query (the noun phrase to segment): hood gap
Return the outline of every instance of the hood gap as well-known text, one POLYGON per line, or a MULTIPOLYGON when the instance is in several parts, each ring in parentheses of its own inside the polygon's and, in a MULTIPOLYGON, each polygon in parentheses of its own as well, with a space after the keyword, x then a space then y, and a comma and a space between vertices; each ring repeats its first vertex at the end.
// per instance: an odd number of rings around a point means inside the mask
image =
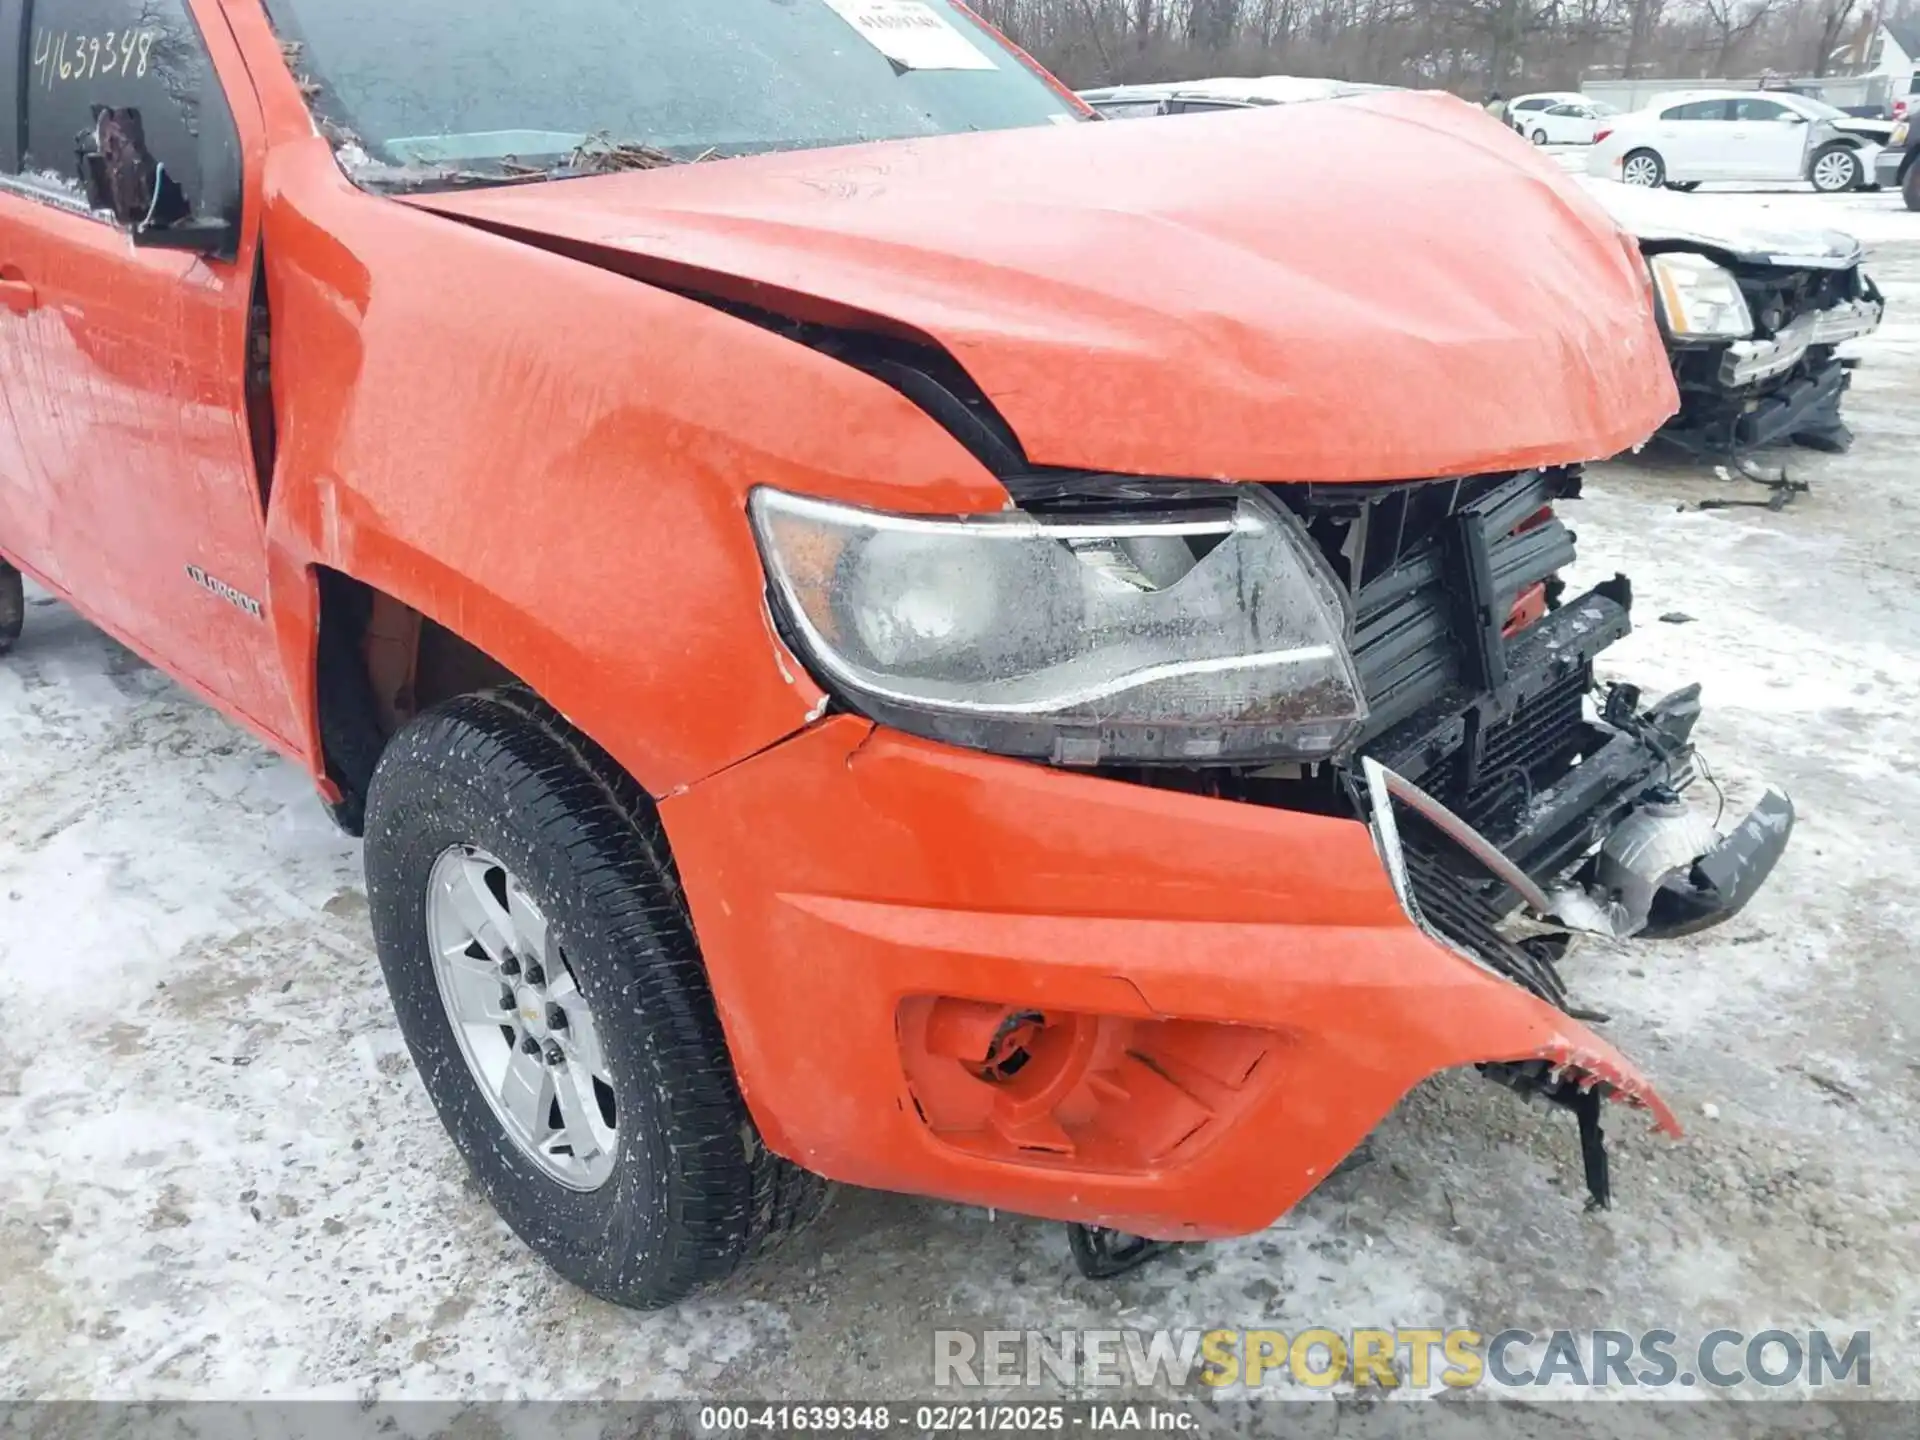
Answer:
POLYGON ((924 334, 890 320, 715 272, 481 220, 459 212, 432 210, 443 217, 664 290, 729 315, 839 361, 888 385, 935 421, 992 474, 1003 480, 1033 472, 1024 450, 1009 424, 966 370, 946 349, 924 334), (752 292, 752 301, 729 291, 752 292))

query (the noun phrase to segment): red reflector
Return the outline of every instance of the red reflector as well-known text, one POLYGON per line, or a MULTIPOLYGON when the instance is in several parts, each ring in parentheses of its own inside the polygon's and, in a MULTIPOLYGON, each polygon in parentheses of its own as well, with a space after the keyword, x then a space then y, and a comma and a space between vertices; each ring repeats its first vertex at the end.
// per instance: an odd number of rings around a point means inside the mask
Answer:
POLYGON ((1522 631, 1545 616, 1547 612, 1545 584, 1540 582, 1520 593, 1515 600, 1503 629, 1503 636, 1510 637, 1522 631))
POLYGON ((1596 130, 1594 137, 1593 143, 1598 144, 1607 139, 1613 132, 1611 128, 1601 128, 1596 130))

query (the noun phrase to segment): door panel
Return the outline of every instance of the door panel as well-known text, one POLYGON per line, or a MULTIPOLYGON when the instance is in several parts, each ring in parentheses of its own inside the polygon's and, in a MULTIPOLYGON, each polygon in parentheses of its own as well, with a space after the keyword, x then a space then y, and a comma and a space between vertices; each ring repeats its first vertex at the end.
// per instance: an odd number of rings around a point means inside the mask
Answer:
POLYGON ((1715 99, 1688 102, 1670 107, 1662 112, 1658 130, 1661 152, 1666 161, 1668 178, 1688 180, 1728 179, 1726 152, 1729 147, 1726 101, 1715 99))
MULTIPOLYGON (((244 371, 255 249, 249 238, 233 261, 134 245, 128 231, 98 216, 60 166, 77 173, 72 136, 112 120, 114 154, 143 148, 154 213, 194 214, 215 189, 204 178, 241 149, 232 114, 254 106, 250 87, 228 98, 212 68, 205 39, 181 0, 32 0, 23 163, 28 185, 0 193, 1 260, 34 288, 36 308, 17 319, 0 310, 6 343, 5 393, 28 463, 47 496, 54 578, 93 614, 272 736, 294 734, 289 701, 267 621, 263 502, 252 450, 244 371), (114 75, 100 59, 111 36, 114 75)), ((213 9, 214 38, 232 44, 213 9)))
POLYGON ((1737 159, 1740 177, 1758 180, 1791 180, 1801 178, 1809 125, 1800 122, 1796 112, 1774 100, 1756 97, 1730 101, 1739 151, 1737 159))
POLYGON ((1687 120, 1670 111, 1663 114, 1652 132, 1652 144, 1662 157, 1669 178, 1690 178, 1699 158, 1692 141, 1699 124, 1687 120))
POLYGON ((1746 128, 1723 118, 1692 122, 1687 128, 1691 131, 1694 159, 1691 169, 1691 178, 1706 180, 1721 180, 1741 178, 1747 173, 1742 167, 1750 162, 1746 152, 1744 132, 1746 128))

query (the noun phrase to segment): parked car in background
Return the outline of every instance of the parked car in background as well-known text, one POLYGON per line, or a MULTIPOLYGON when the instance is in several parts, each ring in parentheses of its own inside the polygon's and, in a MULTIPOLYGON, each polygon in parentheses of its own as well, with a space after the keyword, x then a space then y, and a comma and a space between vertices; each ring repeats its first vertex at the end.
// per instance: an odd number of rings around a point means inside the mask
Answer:
POLYGON ((1585 103, 1587 98, 1578 92, 1533 92, 1516 97, 1506 105, 1505 121, 1519 133, 1531 136, 1531 122, 1550 109, 1559 105, 1585 103))
POLYGON ((1920 122, 1909 119, 1897 124, 1888 144, 1875 158, 1875 179, 1882 187, 1899 188, 1908 210, 1920 211, 1920 165, 1916 165, 1916 156, 1920 156, 1920 122))
POLYGON ((1824 192, 1846 191, 1872 184, 1874 158, 1892 126, 1848 116, 1826 103, 1782 92, 1706 91, 1668 94, 1647 108, 1619 116, 1601 127, 1588 162, 1588 174, 1639 186, 1689 188, 1705 181, 1779 182, 1805 180, 1824 192))
POLYGON ((1620 112, 1604 102, 1582 100, 1559 104, 1534 112, 1522 123, 1514 126, 1535 145, 1559 144, 1574 145, 1591 145, 1601 129, 1620 112))
POLYGON ((1885 312, 1881 294, 1865 270, 1860 242, 1842 232, 1770 228, 1706 219, 1698 204, 1661 192, 1588 179, 1587 188, 1638 242, 1653 280, 1656 304, 1682 408, 1660 431, 1661 438, 1703 456, 1734 458, 1761 446, 1791 442, 1826 451, 1844 450, 1852 440, 1839 409, 1851 379, 1851 363, 1839 354, 1840 345, 1876 330, 1885 312))

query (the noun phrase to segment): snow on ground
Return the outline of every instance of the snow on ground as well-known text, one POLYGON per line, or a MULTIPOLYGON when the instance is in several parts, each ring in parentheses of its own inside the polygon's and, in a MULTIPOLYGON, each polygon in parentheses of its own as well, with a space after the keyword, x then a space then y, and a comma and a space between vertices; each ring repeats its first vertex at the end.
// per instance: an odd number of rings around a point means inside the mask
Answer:
POLYGON ((1584 1214, 1573 1124, 1464 1075, 1424 1085, 1374 1137, 1371 1160, 1338 1175, 1266 1234, 1184 1252, 1107 1286, 1075 1277, 1059 1227, 893 1196, 849 1192, 806 1241, 719 1296, 661 1315, 624 1314, 569 1290, 527 1255, 470 1186, 409 1067, 371 953, 356 847, 333 832, 300 776, 59 605, 37 597, 20 650, 0 667, 0 1290, 0 1397, 852 1395, 925 1391, 935 1327, 1433 1325, 1706 1329, 1827 1326, 1873 1330, 1876 1393, 1920 1397, 1920 999, 1913 984, 1920 803, 1920 221, 1890 196, 1698 195, 1702 207, 1860 229, 1877 243, 1893 319, 1866 345, 1850 412, 1861 441, 1849 457, 1791 456, 1816 489, 1784 513, 1688 508, 1743 487, 1701 471, 1637 462, 1599 467, 1569 517, 1580 533, 1583 580, 1630 571, 1641 629, 1608 657, 1608 670, 1656 686, 1698 676, 1708 688, 1702 743, 1737 804, 1769 776, 1795 793, 1802 824, 1780 874, 1748 913, 1718 933, 1661 948, 1593 947, 1568 965, 1577 996, 1615 1016, 1608 1032, 1661 1083, 1691 1132, 1675 1145, 1615 1118, 1615 1210, 1584 1214))

